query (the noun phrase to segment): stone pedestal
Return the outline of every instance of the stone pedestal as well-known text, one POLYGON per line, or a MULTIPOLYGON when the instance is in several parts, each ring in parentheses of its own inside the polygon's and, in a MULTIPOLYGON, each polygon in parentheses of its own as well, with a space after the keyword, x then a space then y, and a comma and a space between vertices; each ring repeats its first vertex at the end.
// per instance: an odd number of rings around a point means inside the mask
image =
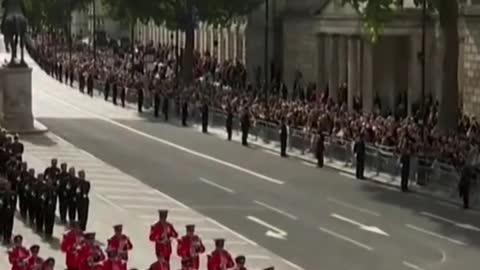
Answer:
POLYGON ((22 133, 35 131, 33 114, 32 113, 32 68, 16 68, 0 67, 0 101, 1 111, 0 109, 2 126, 11 132, 22 133))

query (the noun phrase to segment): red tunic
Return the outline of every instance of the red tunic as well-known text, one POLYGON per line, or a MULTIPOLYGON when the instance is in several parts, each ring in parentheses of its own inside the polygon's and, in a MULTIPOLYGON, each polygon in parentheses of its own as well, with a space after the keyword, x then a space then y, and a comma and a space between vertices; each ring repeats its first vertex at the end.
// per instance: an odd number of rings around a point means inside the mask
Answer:
POLYGON ((111 260, 109 259, 103 263, 102 270, 127 270, 127 266, 126 262, 119 260, 111 260))
POLYGON ((164 261, 160 262, 156 261, 158 262, 153 263, 148 270, 170 270, 170 268, 168 262, 164 261))
POLYGON ((157 256, 162 253, 164 259, 169 263, 171 252, 172 254, 171 238, 177 238, 178 234, 172 224, 167 222, 163 223, 158 222, 151 226, 150 235, 149 237, 150 241, 155 242, 155 247, 157 256))
POLYGON ((105 260, 105 256, 102 250, 99 246, 94 244, 95 245, 84 245, 79 252, 79 270, 94 270, 101 269, 97 264, 102 261, 105 260))
POLYGON ((191 236, 185 235, 178 242, 177 249, 177 253, 182 259, 187 258, 192 260, 192 264, 191 269, 199 269, 199 255, 205 252, 205 248, 199 236, 195 235, 191 236))
POLYGON ((224 270, 229 269, 235 266, 233 259, 229 252, 225 250, 215 250, 208 256, 207 267, 208 270, 224 270))
POLYGON ((77 234, 74 230, 70 230, 70 231, 63 235, 63 237, 61 245, 61 251, 65 253, 66 253, 66 264, 67 268, 78 268, 78 259, 79 261, 78 255, 79 251, 81 248, 81 243, 77 243, 78 232, 77 234))
POLYGON ((11 270, 27 270, 27 259, 29 258, 30 254, 30 253, 25 247, 21 246, 19 247, 15 247, 8 252, 9 257, 9 261, 12 266, 11 270))
POLYGON ((27 268, 25 269, 32 270, 37 270, 41 268, 39 267, 42 267, 44 261, 43 258, 42 258, 38 256, 34 256, 36 257, 31 256, 30 258, 29 256, 27 263, 27 268))
POLYGON ((127 261, 128 259, 128 251, 133 249, 133 246, 130 240, 127 236, 122 234, 123 235, 117 236, 115 235, 111 237, 108 241, 107 250, 113 250, 117 251, 119 255, 123 260, 127 261))

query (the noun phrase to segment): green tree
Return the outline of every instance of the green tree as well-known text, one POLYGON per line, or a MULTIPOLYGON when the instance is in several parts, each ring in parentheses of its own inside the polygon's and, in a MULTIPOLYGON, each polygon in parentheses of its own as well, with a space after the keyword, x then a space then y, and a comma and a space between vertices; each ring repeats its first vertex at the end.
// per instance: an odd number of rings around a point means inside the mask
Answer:
MULTIPOLYGON (((425 0, 430 10, 435 10, 438 14, 440 27, 443 35, 443 47, 445 51, 443 62, 443 78, 441 88, 441 95, 438 126, 443 131, 456 130, 460 114, 458 80, 458 76, 457 72, 458 68, 459 48, 458 18, 459 14, 459 0, 425 0)), ((366 28, 371 35, 374 42, 382 29, 383 25, 389 21, 395 14, 399 10, 395 8, 397 3, 402 2, 397 0, 342 0, 346 3, 352 4, 364 18, 366 28)), ((413 0, 418 7, 423 4, 423 0, 413 0)))
POLYGON ((183 79, 185 83, 190 83, 193 78, 193 64, 194 38, 194 31, 197 26, 198 22, 204 22, 216 25, 226 26, 234 19, 247 14, 260 5, 264 0, 171 0, 163 0, 157 2, 155 6, 152 10, 154 14, 150 17, 158 24, 165 23, 168 28, 172 30, 181 30, 185 32, 185 47, 183 56, 183 79))

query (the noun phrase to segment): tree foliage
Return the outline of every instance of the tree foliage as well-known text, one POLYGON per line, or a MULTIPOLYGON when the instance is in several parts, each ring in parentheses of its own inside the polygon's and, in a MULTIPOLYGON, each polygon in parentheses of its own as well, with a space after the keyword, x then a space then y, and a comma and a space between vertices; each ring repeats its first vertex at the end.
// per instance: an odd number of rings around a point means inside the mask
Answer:
MULTIPOLYGON (((443 41, 443 49, 446 52, 443 57, 443 70, 439 116, 439 128, 444 131, 452 130, 456 129, 460 115, 458 79, 459 38, 458 27, 459 5, 459 0, 413 0, 418 7, 422 5, 423 1, 427 1, 427 5, 430 10, 438 13, 439 24, 442 31, 443 41)), ((383 26, 391 20, 400 9, 396 8, 401 1, 397 0, 343 0, 344 3, 350 3, 363 17, 367 30, 371 35, 374 42, 382 30, 383 26)))
POLYGON ((24 0, 26 17, 28 18, 30 26, 37 28, 47 27, 56 28, 63 28, 70 23, 71 13, 73 10, 85 9, 92 0, 24 0))

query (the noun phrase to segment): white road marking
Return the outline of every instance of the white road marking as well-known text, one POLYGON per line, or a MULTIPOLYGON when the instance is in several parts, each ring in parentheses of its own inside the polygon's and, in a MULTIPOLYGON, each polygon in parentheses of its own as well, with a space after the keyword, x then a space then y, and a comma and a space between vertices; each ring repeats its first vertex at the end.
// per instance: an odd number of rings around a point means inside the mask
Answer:
POLYGON ((254 246, 258 246, 259 245, 255 242, 233 230, 215 220, 208 217, 207 216, 207 220, 216 225, 235 235, 246 242, 254 246))
POLYGON ((316 167, 318 166, 314 164, 309 162, 303 161, 301 163, 307 166, 312 167, 316 167))
POLYGON ((217 188, 229 193, 234 194, 235 194, 235 191, 229 188, 223 186, 205 178, 201 177, 199 179, 200 181, 209 185, 217 188))
POLYGON ((247 260, 271 260, 271 257, 269 256, 263 255, 249 254, 244 256, 247 258, 249 259, 247 260))
POLYGON ((319 230, 330 235, 338 238, 345 241, 350 243, 356 246, 364 249, 369 251, 373 251, 374 249, 371 247, 367 245, 352 239, 348 237, 332 231, 322 227, 319 227, 319 230))
POLYGON ((378 227, 365 225, 361 223, 343 216, 334 213, 330 215, 332 216, 332 217, 343 221, 359 227, 360 229, 385 236, 389 236, 390 235, 379 228, 378 227))
POLYGON ((279 156, 279 153, 277 153, 271 150, 263 149, 261 150, 264 152, 270 154, 270 155, 279 156))
POLYGON ((283 262, 292 267, 298 270, 304 270, 303 268, 299 266, 288 260, 284 259, 282 259, 283 262))
POLYGON ((406 261, 403 261, 402 264, 407 267, 415 270, 424 270, 424 269, 414 264, 410 263, 406 261))
POLYGON ((140 205, 130 204, 126 204, 121 206, 124 208, 129 209, 137 209, 141 210, 142 209, 149 210, 153 210, 157 211, 158 209, 163 207, 164 208, 168 209, 170 211, 186 211, 186 209, 177 207, 177 208, 170 207, 166 207, 162 205, 140 205))
POLYGON ((351 204, 345 202, 331 197, 327 198, 328 201, 345 207, 348 208, 352 209, 368 214, 379 217, 380 216, 382 216, 378 213, 364 208, 361 208, 351 204))
POLYGON ((478 232, 480 232, 480 228, 477 227, 473 225, 459 222, 446 218, 440 216, 427 212, 421 212, 422 215, 435 219, 448 223, 449 223, 457 227, 478 232))
POLYGON ((84 110, 55 96, 49 94, 45 92, 42 92, 46 95, 54 99, 58 102, 63 104, 80 112, 90 115, 95 118, 106 122, 131 132, 149 139, 166 145, 176 149, 201 158, 217 163, 222 165, 245 173, 251 175, 268 182, 280 185, 284 185, 284 181, 279 180, 251 170, 245 168, 209 155, 201 153, 196 151, 174 143, 151 135, 128 126, 116 121, 95 113, 84 110))
POLYGON ((407 227, 413 230, 427 234, 450 242, 455 244, 460 245, 466 246, 467 245, 466 243, 459 240, 453 239, 446 236, 441 235, 437 233, 426 230, 410 224, 406 224, 406 228, 407 227))
POLYGON ((256 223, 268 228, 267 232, 265 233, 266 235, 267 236, 283 240, 286 240, 286 238, 288 234, 287 232, 272 225, 260 219, 253 216, 247 216, 247 220, 248 219, 256 223))
POLYGON ((122 200, 129 201, 148 202, 152 202, 165 203, 170 201, 168 200, 163 198, 155 197, 149 197, 134 195, 105 195, 105 197, 106 197, 113 200, 122 200))
POLYGON ((118 193, 123 193, 136 194, 139 196, 140 196, 147 194, 151 194, 149 195, 155 194, 152 190, 142 189, 129 188, 123 187, 125 188, 115 187, 109 187, 103 186, 96 187, 98 186, 93 186, 93 189, 97 191, 107 192, 118 193), (138 195, 141 194, 143 195, 138 195))
POLYGON ((262 202, 255 200, 254 199, 254 203, 255 203, 266 208, 289 218, 293 220, 298 220, 298 217, 295 216, 287 212, 277 208, 269 205, 263 202, 262 202))
POLYGON ((339 172, 339 174, 345 177, 352 179, 356 179, 357 178, 353 175, 348 173, 343 172, 339 172))
POLYGON ((137 187, 141 187, 141 185, 137 183, 128 182, 124 181, 118 181, 100 180, 96 180, 94 179, 90 181, 97 186, 106 186, 125 187, 130 187, 134 188, 137 187))

